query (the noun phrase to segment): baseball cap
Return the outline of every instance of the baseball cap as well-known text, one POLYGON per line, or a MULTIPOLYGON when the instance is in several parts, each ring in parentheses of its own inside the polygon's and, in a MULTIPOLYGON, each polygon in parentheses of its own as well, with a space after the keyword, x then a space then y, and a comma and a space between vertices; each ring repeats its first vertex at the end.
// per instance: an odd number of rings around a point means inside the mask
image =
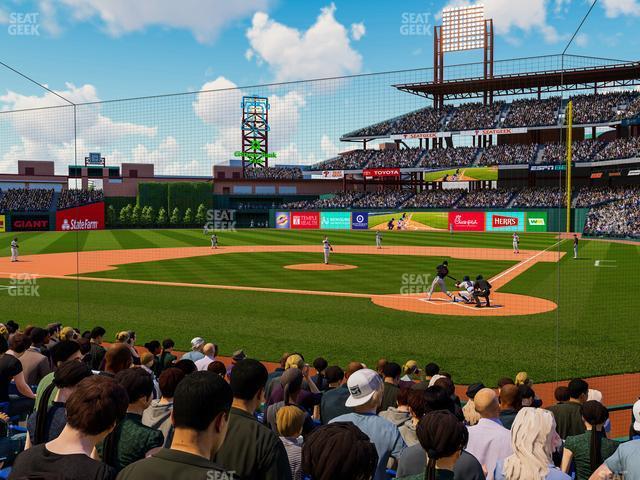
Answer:
POLYGON ((382 387, 382 380, 378 374, 378 373, 370 369, 362 369, 353 373, 349 378, 347 384, 350 394, 345 403, 345 407, 357 407, 365 404, 372 398, 376 391, 382 387))
POLYGON ((437 374, 433 376, 432 376, 429 382, 429 387, 432 387, 435 383, 438 380, 442 378, 448 378, 443 375, 437 374))
POLYGON ((485 387, 486 386, 482 383, 476 383, 469 385, 466 391, 466 395, 469 399, 473 399, 477 393, 485 387))
POLYGON ((640 400, 639 400, 634 403, 632 411, 633 411, 634 422, 633 427, 634 430, 640 432, 640 400))
POLYGON ((246 355, 244 351, 242 350, 237 350, 239 351, 235 351, 232 356, 232 360, 236 361, 240 361, 245 359, 246 357, 246 355))
POLYGON ((204 339, 200 337, 194 337, 191 341, 191 345, 193 349, 199 348, 201 346, 205 343, 204 339))

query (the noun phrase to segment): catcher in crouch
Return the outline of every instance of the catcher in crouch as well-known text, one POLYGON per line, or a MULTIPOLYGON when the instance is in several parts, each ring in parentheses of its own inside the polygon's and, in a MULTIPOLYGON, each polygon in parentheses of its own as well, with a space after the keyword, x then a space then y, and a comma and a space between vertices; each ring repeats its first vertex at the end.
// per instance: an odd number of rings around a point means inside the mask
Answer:
POLYGON ((462 282, 458 282, 454 285, 458 288, 462 289, 456 293, 458 294, 454 296, 454 302, 471 303, 474 301, 474 282, 470 280, 470 276, 464 276, 462 282))

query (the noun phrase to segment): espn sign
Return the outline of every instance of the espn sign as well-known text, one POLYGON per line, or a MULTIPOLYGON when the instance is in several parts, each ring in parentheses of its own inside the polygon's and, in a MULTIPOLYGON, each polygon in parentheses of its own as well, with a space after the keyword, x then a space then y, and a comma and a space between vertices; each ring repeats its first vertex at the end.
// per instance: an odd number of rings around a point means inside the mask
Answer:
POLYGON ((485 230, 485 212, 457 212, 453 211, 448 213, 448 223, 451 230, 456 231, 478 231, 480 232, 485 230))
POLYGON ((379 169, 363 169, 363 177, 396 177, 400 176, 400 168, 381 168, 379 169))
POLYGON ((77 231, 100 230, 105 228, 104 202, 90 204, 56 211, 56 231, 77 231))

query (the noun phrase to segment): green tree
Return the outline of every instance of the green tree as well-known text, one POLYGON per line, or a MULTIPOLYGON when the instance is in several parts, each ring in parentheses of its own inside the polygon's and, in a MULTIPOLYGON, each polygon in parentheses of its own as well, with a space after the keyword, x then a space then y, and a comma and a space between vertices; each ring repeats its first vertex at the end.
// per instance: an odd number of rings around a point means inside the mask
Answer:
POLYGON ((181 217, 179 208, 175 207, 171 214, 169 221, 169 222, 172 226, 176 226, 180 225, 181 221, 181 217))
POLYGON ((193 213, 191 208, 187 208, 185 212, 184 219, 184 221, 183 221, 186 226, 191 226, 193 223, 193 213))
POLYGON ((133 209, 132 205, 130 204, 127 205, 121 209, 119 216, 119 222, 121 226, 127 227, 131 225, 131 213, 133 209))
POLYGON ((116 211, 113 205, 109 205, 107 209, 106 216, 106 222, 109 227, 114 227, 116 224, 117 220, 117 216, 116 211))
POLYGON ((204 226, 206 222, 206 215, 207 213, 205 205, 201 203, 198 207, 196 212, 195 221, 196 225, 200 226, 204 226))
POLYGON ((167 213, 163 206, 159 208, 157 219, 157 225, 160 227, 166 226, 167 222, 167 213))
POLYGON ((132 211, 131 216, 131 222, 132 226, 137 227, 141 226, 141 219, 142 209, 139 204, 136 204, 132 211))
POLYGON ((147 210, 145 220, 145 225, 148 227, 153 227, 156 218, 154 208, 151 206, 146 206, 147 210))

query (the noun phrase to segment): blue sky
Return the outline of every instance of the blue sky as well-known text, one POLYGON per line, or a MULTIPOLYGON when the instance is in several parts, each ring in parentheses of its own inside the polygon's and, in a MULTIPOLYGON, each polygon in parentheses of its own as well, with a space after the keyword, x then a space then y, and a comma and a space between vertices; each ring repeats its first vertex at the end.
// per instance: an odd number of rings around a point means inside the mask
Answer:
MULTIPOLYGON (((0 59, 77 102, 105 100, 325 77, 428 67, 432 66, 432 27, 443 7, 468 2, 353 0, 347 1, 223 0, 109 0, 3 0, 0 4, 0 59)), ((208 163, 228 157, 236 139, 237 94, 204 97, 195 95, 170 100, 100 106, 86 115, 86 128, 81 129, 83 149, 97 148, 109 153, 115 162, 146 158, 166 163, 167 171, 181 170, 187 160, 193 169, 207 171, 208 163)), ((424 73, 379 76, 351 81, 296 85, 268 89, 252 88, 273 97, 274 139, 275 147, 283 152, 282 159, 302 163, 320 160, 346 147, 338 142, 340 133, 425 104, 419 98, 401 98, 388 84, 421 79, 424 73)), ((494 18, 496 29, 496 59, 560 53, 590 4, 582 0, 485 0, 486 16, 494 18)), ((635 60, 639 40, 640 0, 600 0, 568 53, 635 60)), ((63 110, 16 120, 16 116, 0 122, 0 170, 12 169, 16 159, 51 155, 68 164, 69 133, 63 124, 71 120, 63 110)), ((6 110, 37 107, 63 103, 8 71, 0 69, 0 108, 6 110)), ((465 54, 450 54, 447 64, 479 60, 479 51, 465 54)))

